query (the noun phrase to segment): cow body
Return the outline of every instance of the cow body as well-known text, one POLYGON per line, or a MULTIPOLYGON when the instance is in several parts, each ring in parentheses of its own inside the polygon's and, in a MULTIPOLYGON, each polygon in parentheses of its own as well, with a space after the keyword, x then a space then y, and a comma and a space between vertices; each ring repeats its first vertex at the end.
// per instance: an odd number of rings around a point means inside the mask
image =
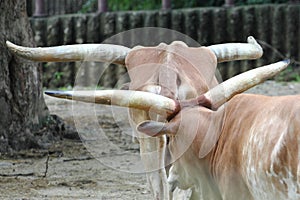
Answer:
MULTIPOLYGON (((300 155, 298 151, 300 118, 297 114, 299 107, 296 100, 300 97, 268 97, 242 94, 235 97, 216 111, 201 106, 185 108, 170 121, 166 124, 167 128, 172 126, 172 130, 166 131, 170 138, 167 148, 165 135, 154 138, 144 138, 144 133, 136 133, 139 135, 142 155, 160 149, 162 150, 152 158, 141 156, 146 166, 159 171, 148 173, 148 179, 156 199, 166 199, 166 189, 173 191, 176 187, 184 190, 192 188, 192 199, 299 199, 299 181, 298 162, 300 155), (173 163, 168 178, 171 187, 166 187, 164 180, 164 166, 173 163), (165 163, 166 152, 170 152, 171 158, 165 163)), ((126 59, 126 64, 131 80, 131 89, 152 92, 177 100, 190 99, 199 96, 218 84, 215 76, 216 58, 208 48, 190 48, 182 43, 176 42, 170 45, 161 44, 156 47, 140 47, 130 52, 126 59), (159 86, 159 90, 153 89, 159 86)), ((131 115, 133 127, 146 120, 165 122, 166 118, 142 111, 134 110, 131 115)))
POLYGON ((174 155, 180 147, 179 138, 194 137, 193 143, 187 151, 174 163, 169 176, 169 182, 177 186, 182 189, 192 188, 193 192, 192 199, 294 199, 292 200, 300 199, 300 187, 299 183, 300 173, 300 162, 299 164, 300 150, 299 144, 300 138, 300 96, 270 97, 258 95, 242 94, 236 96, 231 100, 221 109, 217 111, 212 111, 206 108, 189 108, 181 111, 182 113, 174 118, 171 122, 181 124, 176 134, 170 142, 170 150, 174 155), (216 134, 212 138, 217 137, 219 138, 216 144, 210 152, 205 156, 201 158, 201 154, 203 142, 211 142, 205 134, 216 134), (189 129, 196 129, 195 136, 186 127, 192 119, 197 125, 189 129), (208 130, 209 124, 216 122, 216 127, 211 131, 208 130), (204 119, 205 122, 196 122, 204 119))

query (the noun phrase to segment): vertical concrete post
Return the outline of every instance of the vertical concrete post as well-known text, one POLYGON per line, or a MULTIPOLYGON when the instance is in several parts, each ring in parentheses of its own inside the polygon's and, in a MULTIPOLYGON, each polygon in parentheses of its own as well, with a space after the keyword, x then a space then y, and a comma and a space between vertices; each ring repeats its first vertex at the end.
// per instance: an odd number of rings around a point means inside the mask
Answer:
POLYGON ((224 6, 226 7, 230 7, 234 6, 234 0, 225 0, 225 2, 224 6))
POLYGON ((107 12, 108 9, 107 0, 98 0, 98 13, 107 12))
POLYGON ((35 12, 33 16, 36 17, 43 17, 47 15, 47 13, 45 11, 45 4, 44 0, 35 0, 35 12))
POLYGON ((171 0, 162 0, 162 9, 165 10, 171 9, 171 0))

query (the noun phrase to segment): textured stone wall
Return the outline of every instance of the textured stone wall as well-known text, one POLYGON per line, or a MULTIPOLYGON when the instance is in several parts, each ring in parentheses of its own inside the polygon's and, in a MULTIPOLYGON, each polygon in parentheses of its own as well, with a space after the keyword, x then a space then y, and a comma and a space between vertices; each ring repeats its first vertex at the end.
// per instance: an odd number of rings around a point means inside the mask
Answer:
MULTIPOLYGON (((287 57, 296 60, 300 60, 300 39, 299 35, 300 25, 300 4, 292 5, 281 4, 279 5, 270 5, 250 6, 226 8, 208 8, 186 9, 166 11, 111 12, 97 14, 75 15, 63 15, 46 18, 31 18, 31 21, 35 36, 36 46, 50 46, 80 43, 100 43, 111 36, 126 30, 141 27, 162 27, 176 30, 191 37, 202 45, 207 45, 228 42, 245 42, 248 35, 252 35, 259 41, 264 49, 264 57, 256 61, 237 61, 219 65, 219 69, 224 79, 261 65, 277 61, 287 57)), ((93 70, 99 70, 99 63, 85 63, 91 67, 77 73, 82 63, 45 63, 43 68, 44 72, 44 86, 53 88, 73 85, 76 75, 80 84, 89 86, 92 79, 86 78, 90 74, 95 74, 93 70)), ((105 70, 100 82, 100 86, 110 87, 114 87, 120 77, 126 71, 121 67, 110 67, 109 70, 105 70)), ((123 77, 125 82, 128 79, 123 77)))

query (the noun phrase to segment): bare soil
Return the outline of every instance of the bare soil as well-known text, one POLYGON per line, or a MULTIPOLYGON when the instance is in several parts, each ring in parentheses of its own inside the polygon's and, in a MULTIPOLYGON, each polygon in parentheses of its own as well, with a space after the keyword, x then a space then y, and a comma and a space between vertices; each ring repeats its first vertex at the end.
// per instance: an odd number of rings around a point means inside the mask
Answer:
MULTIPOLYGON (((127 167, 137 164, 134 156, 138 156, 138 145, 131 142, 131 137, 129 135, 123 135, 122 132, 132 132, 127 119, 127 113, 117 109, 112 114, 109 107, 103 106, 99 106, 95 109, 92 105, 82 104, 77 111, 73 112, 71 101, 55 99, 50 97, 44 97, 51 113, 57 115, 63 119, 70 127, 74 126, 74 116, 83 122, 81 125, 84 130, 92 135, 100 132, 92 124, 96 114, 100 126, 106 133, 108 140, 124 151, 128 151, 132 154, 121 154, 123 164, 118 168, 120 153, 109 147, 99 154, 105 158, 109 158, 113 166, 118 166, 114 169, 94 158, 96 154, 90 154, 91 150, 72 134, 65 136, 74 139, 64 139, 56 144, 48 150, 35 150, 20 152, 16 158, 0 158, 0 199, 126 199, 151 199, 151 195, 148 188, 145 174, 138 174, 125 172, 127 167)), ((247 92, 269 95, 277 95, 300 94, 300 83, 277 83, 272 81, 268 81, 263 84, 252 89, 247 92)), ((98 141, 98 145, 106 148, 106 141, 98 141)), ((89 144, 86 140, 84 144, 89 144)))

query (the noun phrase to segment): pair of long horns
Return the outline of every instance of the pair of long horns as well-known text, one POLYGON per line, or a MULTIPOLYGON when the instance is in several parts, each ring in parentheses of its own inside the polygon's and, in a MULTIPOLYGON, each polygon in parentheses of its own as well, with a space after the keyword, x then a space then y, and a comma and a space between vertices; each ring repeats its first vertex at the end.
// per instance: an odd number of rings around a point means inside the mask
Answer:
POLYGON ((289 63, 289 60, 285 60, 276 63, 254 69, 243 73, 225 81, 218 85, 199 97, 192 99, 180 101, 175 100, 159 95, 147 92, 140 91, 118 90, 112 90, 80 91, 49 91, 45 93, 49 95, 60 98, 64 98, 72 100, 101 104, 113 105, 134 108, 148 111, 150 110, 158 114, 164 115, 168 118, 176 114, 185 106, 189 106, 200 105, 210 107, 215 110, 231 99, 235 95, 244 91, 258 84, 275 75, 287 67, 289 63))
MULTIPOLYGON (((258 84, 282 71, 289 63, 289 61, 283 61, 251 70, 234 77, 224 82, 213 88, 204 94, 194 99, 186 100, 181 102, 151 93, 136 91, 108 90, 102 91, 85 91, 63 92, 47 92, 46 94, 57 97, 95 103, 121 106, 135 108, 148 111, 151 110, 159 114, 163 114, 169 117, 179 112, 182 107, 190 105, 202 105, 213 109, 217 109, 235 95, 244 91, 258 84)), ((7 41, 7 45, 12 52, 24 58, 36 61, 53 62, 82 61, 80 60, 91 61, 112 62, 120 64, 124 64, 125 59, 130 50, 129 48, 117 45, 101 44, 67 45, 67 46, 41 48, 30 48, 18 46, 7 41)), ((262 49, 253 37, 249 36, 248 43, 233 43, 214 45, 208 47, 214 52, 219 62, 234 60, 249 59, 255 59, 261 57, 262 53, 262 49)))
MULTIPOLYGON (((19 46, 7 41, 6 43, 8 47, 11 51, 17 55, 29 60, 47 62, 61 62, 84 61, 92 61, 107 62, 119 64, 125 64, 125 59, 127 55, 132 49, 119 45, 105 44, 85 44, 69 45, 53 47, 35 48, 31 48, 19 46)), ((256 59, 262 56, 263 52, 260 46, 252 36, 249 36, 247 40, 249 43, 232 43, 213 45, 207 47, 215 53, 217 58, 218 62, 222 62, 235 60, 252 59, 256 59)))

